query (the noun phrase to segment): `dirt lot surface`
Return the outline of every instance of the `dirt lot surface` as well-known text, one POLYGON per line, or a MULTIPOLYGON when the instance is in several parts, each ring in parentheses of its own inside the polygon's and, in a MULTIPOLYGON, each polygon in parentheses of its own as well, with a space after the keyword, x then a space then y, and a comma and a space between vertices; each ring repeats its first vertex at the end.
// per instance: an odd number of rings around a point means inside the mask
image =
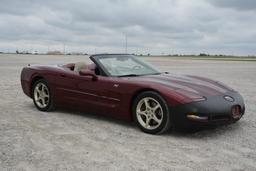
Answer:
POLYGON ((0 170, 40 170, 44 171, 51 170, 192 170, 256 170, 256 62, 185 60, 154 58, 144 58, 150 62, 158 66, 161 70, 176 74, 190 74, 204 76, 224 82, 240 92, 244 97, 247 109, 243 118, 236 124, 190 133, 186 133, 178 131, 171 131, 165 135, 156 136, 143 133, 133 124, 118 120, 84 113, 59 109, 49 113, 39 112, 34 106, 32 100, 23 94, 20 84, 20 74, 22 67, 30 63, 43 63, 43 64, 72 62, 88 60, 87 56, 44 56, 22 55, 0 55, 0 170))

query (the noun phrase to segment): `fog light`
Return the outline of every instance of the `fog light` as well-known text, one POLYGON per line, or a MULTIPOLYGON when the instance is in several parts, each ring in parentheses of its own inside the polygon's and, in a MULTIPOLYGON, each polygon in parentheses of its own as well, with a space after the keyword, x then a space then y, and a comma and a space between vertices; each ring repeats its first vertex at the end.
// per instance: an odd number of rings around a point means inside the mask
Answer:
POLYGON ((193 114, 188 114, 187 117, 188 119, 200 121, 207 121, 208 119, 208 117, 206 116, 200 116, 193 114))
POLYGON ((233 106, 231 110, 231 111, 233 118, 237 119, 241 117, 242 114, 241 107, 238 105, 234 106, 233 106))

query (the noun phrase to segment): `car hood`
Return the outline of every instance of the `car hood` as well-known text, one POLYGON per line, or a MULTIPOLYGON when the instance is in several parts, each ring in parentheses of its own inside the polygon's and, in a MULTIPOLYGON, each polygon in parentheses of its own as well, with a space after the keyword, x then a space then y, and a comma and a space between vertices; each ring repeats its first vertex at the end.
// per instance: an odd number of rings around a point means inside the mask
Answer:
POLYGON ((195 76, 188 75, 182 76, 176 76, 168 74, 163 74, 159 75, 154 75, 137 77, 131 78, 134 79, 138 80, 141 82, 145 82, 148 84, 159 85, 167 87, 172 90, 174 90, 180 94, 191 96, 199 96, 206 97, 223 94, 229 91, 234 91, 233 89, 221 83, 207 78, 195 76))

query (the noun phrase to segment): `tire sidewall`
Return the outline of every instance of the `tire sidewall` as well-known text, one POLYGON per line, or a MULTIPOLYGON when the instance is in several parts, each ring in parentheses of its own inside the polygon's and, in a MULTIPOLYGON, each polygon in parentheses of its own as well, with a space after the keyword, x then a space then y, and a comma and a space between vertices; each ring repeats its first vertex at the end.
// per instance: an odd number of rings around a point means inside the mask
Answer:
POLYGON ((32 96, 34 104, 38 110, 43 111, 49 111, 53 109, 53 99, 52 92, 46 80, 42 79, 38 80, 33 84, 32 92, 32 96), (43 108, 40 107, 36 104, 34 94, 34 90, 37 84, 40 84, 38 83, 42 83, 48 88, 49 92, 49 98, 50 96, 49 102, 47 106, 43 108))
POLYGON ((137 96, 133 103, 132 108, 133 117, 136 123, 142 131, 143 131, 147 133, 154 134, 159 134, 163 133, 169 129, 170 125, 170 115, 168 106, 165 100, 159 93, 152 91, 147 91, 142 93, 137 96), (144 128, 139 122, 137 118, 136 109, 138 104, 141 99, 145 98, 146 97, 150 97, 158 101, 162 108, 163 112, 163 118, 162 122, 159 127, 155 128, 157 129, 152 129, 152 130, 144 128))

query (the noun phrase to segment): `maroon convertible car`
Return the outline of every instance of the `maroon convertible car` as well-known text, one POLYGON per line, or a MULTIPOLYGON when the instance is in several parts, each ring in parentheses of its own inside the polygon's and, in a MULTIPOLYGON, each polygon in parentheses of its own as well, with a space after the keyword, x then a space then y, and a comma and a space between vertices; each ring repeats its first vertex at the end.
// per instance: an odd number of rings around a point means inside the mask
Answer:
POLYGON ((155 69, 150 65, 132 55, 124 54, 100 54, 90 56, 91 62, 89 65, 84 62, 73 63, 62 65, 33 65, 23 68, 21 75, 21 83, 24 93, 33 99, 35 106, 42 111, 49 111, 53 109, 57 106, 70 106, 94 113, 98 113, 117 117, 128 120, 134 120, 141 129, 145 132, 153 134, 159 134, 167 131, 170 127, 177 126, 187 126, 221 124, 233 123, 239 120, 243 115, 245 111, 245 106, 242 96, 236 91, 217 81, 197 76, 185 76, 179 77, 166 73, 162 73, 155 69))

